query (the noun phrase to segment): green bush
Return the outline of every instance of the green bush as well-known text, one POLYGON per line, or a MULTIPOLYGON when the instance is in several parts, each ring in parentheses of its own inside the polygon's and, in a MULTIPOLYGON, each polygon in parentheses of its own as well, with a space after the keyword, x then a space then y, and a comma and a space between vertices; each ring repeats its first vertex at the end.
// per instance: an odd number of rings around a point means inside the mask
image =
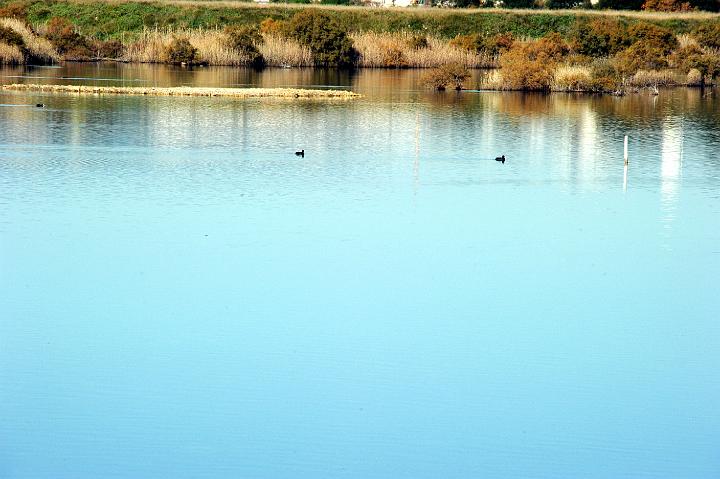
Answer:
POLYGON ((311 49, 313 55, 314 63, 319 66, 353 67, 359 56, 345 30, 342 29, 334 17, 323 11, 314 9, 301 11, 295 14, 290 21, 289 26, 290 36, 311 49))
POLYGON ((635 73, 639 70, 658 70, 668 67, 668 62, 664 51, 651 42, 645 41, 640 41, 635 43, 615 57, 615 66, 618 72, 624 75, 630 75, 635 73))
POLYGON ((510 49, 513 45, 515 40, 513 34, 508 32, 506 33, 500 33, 484 39, 482 46, 482 50, 491 55, 497 55, 510 49))
POLYGON ((262 68, 265 64, 265 60, 258 48, 264 41, 262 36, 258 27, 252 26, 229 26, 225 28, 225 33, 227 40, 227 46, 239 52, 247 58, 248 64, 257 68, 262 68))
POLYGON ((177 64, 193 64, 199 61, 198 49, 193 46, 187 38, 181 37, 176 37, 166 49, 165 54, 165 59, 168 63, 177 64))
POLYGON ((665 55, 670 54, 674 49, 678 47, 678 41, 675 35, 669 29, 645 22, 641 22, 630 26, 628 30, 628 34, 633 42, 646 42, 647 44, 663 51, 665 55))
POLYGON ((428 71, 423 75, 422 80, 424 85, 440 91, 444 90, 449 86, 457 90, 462 90, 465 81, 470 77, 469 69, 460 63, 450 63, 428 71))
POLYGON ((700 44, 706 47, 720 49, 720 23, 715 22, 701 25, 693 31, 693 35, 700 44))
POLYGON ((624 25, 617 21, 605 19, 598 19, 587 22, 585 21, 578 22, 571 34, 571 39, 570 43, 573 50, 583 55, 587 55, 593 57, 602 57, 611 55, 620 52, 629 46, 632 42, 624 25))

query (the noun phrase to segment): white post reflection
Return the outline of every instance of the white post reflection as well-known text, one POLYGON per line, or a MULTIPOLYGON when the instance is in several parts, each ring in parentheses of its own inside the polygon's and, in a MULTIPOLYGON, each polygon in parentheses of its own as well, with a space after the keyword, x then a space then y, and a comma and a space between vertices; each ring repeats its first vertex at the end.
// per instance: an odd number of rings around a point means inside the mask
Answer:
POLYGON ((678 184, 681 171, 683 134, 682 123, 672 119, 666 119, 663 124, 661 166, 661 183, 660 187, 661 197, 661 207, 663 214, 663 220, 666 229, 670 227, 675 218, 678 196, 678 184))

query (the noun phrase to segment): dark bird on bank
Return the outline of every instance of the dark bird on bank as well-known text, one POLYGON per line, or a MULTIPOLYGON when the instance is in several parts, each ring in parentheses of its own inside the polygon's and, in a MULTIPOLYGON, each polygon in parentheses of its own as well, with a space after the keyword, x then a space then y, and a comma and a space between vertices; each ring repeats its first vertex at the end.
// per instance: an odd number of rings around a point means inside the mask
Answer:
POLYGON ((36 104, 36 107, 39 108, 44 108, 45 106, 44 104, 40 103, 36 104))
POLYGON ((295 154, 297 156, 304 157, 304 149, 300 151, 296 151, 295 154))
POLYGON ((495 161, 502 162, 504 165, 505 160, 505 156, 503 154, 501 157, 497 157, 496 156, 495 161))

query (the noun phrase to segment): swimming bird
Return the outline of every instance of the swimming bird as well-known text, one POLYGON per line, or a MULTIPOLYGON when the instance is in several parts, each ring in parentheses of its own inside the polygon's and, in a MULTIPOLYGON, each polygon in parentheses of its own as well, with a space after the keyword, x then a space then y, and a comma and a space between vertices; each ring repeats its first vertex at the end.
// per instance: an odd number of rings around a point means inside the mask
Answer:
POLYGON ((495 161, 502 162, 504 165, 505 160, 505 156, 503 154, 501 157, 497 157, 496 156, 495 161))
POLYGON ((35 107, 41 108, 45 107, 45 105, 41 103, 39 103, 35 105, 37 106, 35 107))
POLYGON ((297 156, 303 157, 304 159, 304 149, 300 151, 296 151, 295 154, 297 156))

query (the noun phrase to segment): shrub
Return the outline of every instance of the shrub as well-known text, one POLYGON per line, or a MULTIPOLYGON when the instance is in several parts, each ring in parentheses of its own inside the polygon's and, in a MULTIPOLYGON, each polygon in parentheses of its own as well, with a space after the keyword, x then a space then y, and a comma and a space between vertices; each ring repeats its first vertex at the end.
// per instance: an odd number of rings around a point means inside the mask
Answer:
POLYGON ((686 78, 686 82, 687 86, 703 86, 704 82, 704 78, 700 70, 696 69, 691 69, 687 74, 686 78))
POLYGON ((638 42, 645 42, 655 48, 663 51, 667 55, 673 50, 678 47, 678 41, 675 35, 668 29, 649 23, 642 22, 633 25, 628 29, 628 33, 633 43, 638 42))
POLYGON ((24 19, 27 17, 27 13, 26 4, 19 2, 11 2, 4 6, 5 7, 0 7, 0 18, 11 18, 24 19))
POLYGON ((183 64, 181 63, 190 64, 197 63, 199 59, 198 49, 193 46, 187 38, 181 37, 176 37, 166 48, 164 54, 164 60, 169 63, 178 64, 183 64))
POLYGON ((429 44, 426 36, 422 35, 412 35, 408 40, 408 46, 415 50, 419 50, 429 48, 429 44))
POLYGON ((398 68, 407 67, 408 63, 404 53, 401 48, 396 45, 389 43, 381 45, 382 57, 382 66, 390 68, 398 68))
POLYGON ((699 71, 703 79, 700 84, 704 86, 704 79, 707 78, 713 79, 720 75, 720 57, 710 53, 702 53, 688 56, 684 61, 682 65, 684 70, 690 71, 695 70, 699 71))
POLYGON ((459 63, 450 63, 430 70, 424 74, 422 80, 423 84, 436 90, 445 90, 449 85, 457 90, 461 90, 465 81, 470 77, 469 70, 463 65, 459 63))
POLYGON ((531 45, 529 51, 533 57, 545 56, 554 61, 558 61, 568 54, 570 50, 567 44, 561 36, 556 32, 552 32, 531 45))
POLYGON ((275 20, 271 18, 265 18, 260 24, 260 33, 265 34, 279 36, 288 36, 288 22, 280 20, 275 20))
POLYGON ((98 58, 102 58, 117 59, 122 57, 124 52, 124 45, 120 41, 116 40, 110 40, 106 41, 97 41, 95 44, 95 50, 98 58))
POLYGON ((693 31, 693 35, 702 46, 719 49, 720 47, 720 23, 710 23, 708 24, 704 24, 700 26, 693 31))
POLYGON ((229 26, 225 28, 225 33, 227 40, 227 46, 241 53, 247 60, 250 65, 258 68, 265 65, 265 59, 258 49, 258 45, 263 43, 263 38, 258 27, 248 26, 229 26))
POLYGON ((358 54, 353 45, 351 40, 337 22, 334 17, 323 11, 313 9, 300 11, 293 16, 289 24, 290 36, 310 48, 316 65, 326 66, 352 67, 357 60, 358 54))
POLYGON ((578 53, 594 57, 608 56, 620 52, 631 44, 631 40, 624 25, 617 21, 605 19, 598 19, 588 22, 578 22, 575 28, 571 34, 571 48, 578 53))
POLYGON ((10 28, 2 25, 0 25, 0 43, 4 43, 11 46, 15 46, 22 50, 25 45, 22 35, 10 28))
POLYGON ((487 53, 494 56, 510 49, 513 45, 515 40, 511 32, 500 33, 485 39, 482 44, 482 49, 487 53))
POLYGON ((551 86, 556 62, 544 52, 535 49, 530 45, 518 44, 500 56, 500 64, 503 80, 503 88, 515 90, 548 90, 551 86))
POLYGON ((489 37, 485 37, 480 34, 459 35, 450 41, 450 45, 469 51, 476 53, 484 52, 490 55, 494 56, 510 49, 514 42, 514 36, 510 33, 503 33, 489 37))
POLYGON ((681 0, 646 0, 642 6, 642 10, 672 12, 686 12, 691 11, 694 9, 689 2, 681 2, 681 0))
POLYGON ((467 35, 458 35, 454 38, 449 41, 450 45, 468 51, 477 53, 482 49, 483 45, 483 37, 478 34, 469 34, 467 35))
POLYGON ((635 43, 627 49, 616 56, 615 64, 617 71, 624 75, 629 75, 641 70, 656 70, 666 68, 668 64, 664 51, 651 43, 646 41, 640 41, 635 43))
POLYGON ((74 26, 69 20, 58 17, 54 17, 48 22, 45 36, 55 48, 59 54, 66 59, 77 60, 82 60, 89 59, 92 55, 91 46, 87 38, 76 32, 74 26))

